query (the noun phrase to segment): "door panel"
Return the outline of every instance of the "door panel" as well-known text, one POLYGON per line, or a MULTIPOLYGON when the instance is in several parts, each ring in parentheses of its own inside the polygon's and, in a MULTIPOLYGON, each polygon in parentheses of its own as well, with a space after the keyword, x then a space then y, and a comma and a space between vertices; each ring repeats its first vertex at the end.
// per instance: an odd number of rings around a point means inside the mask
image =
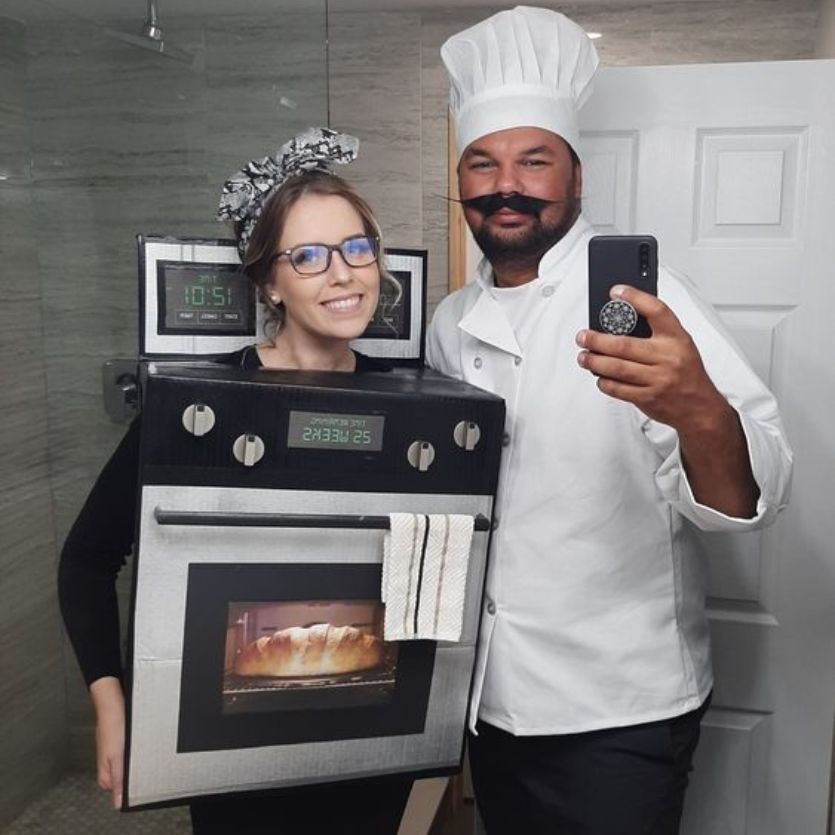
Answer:
POLYGON ((688 813, 682 829, 682 835, 695 835, 705 833, 712 835, 732 835, 739 832, 761 832, 761 822, 751 817, 763 811, 762 794, 767 783, 766 769, 771 715, 752 711, 734 711, 715 709, 704 720, 698 758, 699 779, 692 781, 688 796, 688 813))
POLYGON ((638 148, 639 135, 636 131, 585 133, 582 138, 583 158, 583 170, 584 212, 601 234, 618 234, 633 229, 635 221, 638 148))

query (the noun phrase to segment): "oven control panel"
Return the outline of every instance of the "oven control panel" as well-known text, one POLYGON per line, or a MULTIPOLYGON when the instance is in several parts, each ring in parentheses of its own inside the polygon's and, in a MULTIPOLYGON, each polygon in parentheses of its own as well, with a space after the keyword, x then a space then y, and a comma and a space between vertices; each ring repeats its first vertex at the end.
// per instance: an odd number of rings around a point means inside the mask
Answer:
POLYGON ((429 371, 400 370, 387 373, 351 374, 259 371, 220 367, 150 366, 143 387, 143 477, 146 483, 225 485, 298 489, 333 489, 353 491, 439 492, 488 494, 495 492, 505 415, 503 400, 472 386, 429 371))

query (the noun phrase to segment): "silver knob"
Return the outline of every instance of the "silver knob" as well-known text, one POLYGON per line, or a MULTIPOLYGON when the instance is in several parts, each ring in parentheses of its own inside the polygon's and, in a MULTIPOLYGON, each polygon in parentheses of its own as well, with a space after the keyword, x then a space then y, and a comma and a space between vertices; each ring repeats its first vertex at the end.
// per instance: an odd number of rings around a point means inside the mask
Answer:
POLYGON ((480 439, 480 428, 475 422, 469 421, 460 421, 454 428, 453 436, 456 444, 461 448, 467 451, 472 451, 478 443, 480 439))
POLYGON ((259 436, 252 434, 245 434, 238 437, 233 444, 233 455, 238 462, 245 466, 249 467, 253 466, 261 460, 265 451, 265 447, 262 440, 259 436))
POLYGON ((407 451, 407 459, 410 465, 422 472, 425 472, 433 462, 435 456, 435 452, 432 444, 426 441, 415 441, 409 447, 407 451))
POLYGON ((208 405, 197 403, 188 406, 184 411, 182 417, 182 422, 185 429, 190 433, 197 437, 201 437, 211 431, 215 423, 215 415, 212 409, 208 405))

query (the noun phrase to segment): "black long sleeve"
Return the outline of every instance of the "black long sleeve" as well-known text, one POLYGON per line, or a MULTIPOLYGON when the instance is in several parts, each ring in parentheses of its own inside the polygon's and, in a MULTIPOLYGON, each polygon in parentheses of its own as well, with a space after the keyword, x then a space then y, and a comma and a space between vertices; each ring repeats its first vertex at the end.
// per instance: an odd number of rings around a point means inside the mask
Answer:
POLYGON ((58 569, 58 590, 61 613, 84 678, 88 685, 102 676, 122 676, 123 665, 120 648, 119 616, 115 586, 116 576, 133 548, 135 535, 139 457, 139 419, 135 419, 96 481, 63 546, 58 569))

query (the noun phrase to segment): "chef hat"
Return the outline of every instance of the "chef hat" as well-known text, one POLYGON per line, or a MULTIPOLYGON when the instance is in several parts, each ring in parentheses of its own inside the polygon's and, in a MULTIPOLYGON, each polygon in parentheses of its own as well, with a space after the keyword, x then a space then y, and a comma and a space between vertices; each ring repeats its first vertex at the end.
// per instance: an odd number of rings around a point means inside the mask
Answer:
POLYGON ((559 134, 576 152, 579 135, 576 113, 591 93, 591 81, 598 64, 598 57, 593 44, 582 28, 560 13, 547 9, 523 6, 500 12, 448 39, 441 48, 441 56, 450 77, 450 107, 454 118, 459 155, 473 141, 492 132, 515 127, 539 127, 559 134))

